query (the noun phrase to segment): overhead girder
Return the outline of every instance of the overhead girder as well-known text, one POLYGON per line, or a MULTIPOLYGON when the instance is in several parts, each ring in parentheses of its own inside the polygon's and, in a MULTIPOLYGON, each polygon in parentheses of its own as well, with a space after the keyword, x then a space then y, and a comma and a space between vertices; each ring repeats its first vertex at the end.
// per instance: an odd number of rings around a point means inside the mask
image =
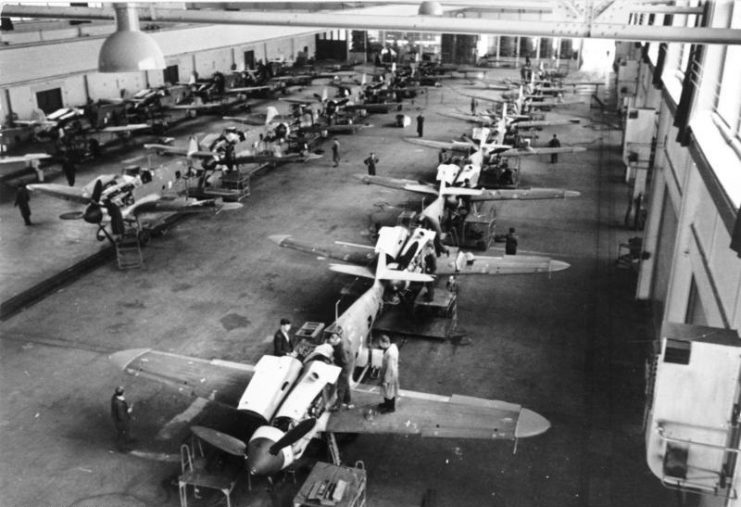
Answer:
MULTIPOLYGON (((741 29, 699 27, 695 28, 663 26, 596 23, 525 21, 472 18, 459 18, 428 16, 412 16, 366 15, 356 12, 351 14, 323 13, 259 12, 190 10, 166 9, 153 6, 138 11, 141 21, 243 25, 314 27, 322 29, 341 28, 358 30, 381 29, 414 32, 428 32, 558 37, 591 38, 639 41, 683 42, 701 44, 719 44, 734 45, 741 44, 741 29)), ((113 9, 29 5, 7 5, 3 7, 2 16, 9 16, 73 19, 114 19, 113 9)))

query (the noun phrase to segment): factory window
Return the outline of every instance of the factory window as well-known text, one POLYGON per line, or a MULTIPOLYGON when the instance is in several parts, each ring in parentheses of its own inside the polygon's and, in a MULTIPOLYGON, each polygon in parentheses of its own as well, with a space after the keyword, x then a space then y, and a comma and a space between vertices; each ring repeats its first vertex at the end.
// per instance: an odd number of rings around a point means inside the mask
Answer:
MULTIPOLYGON (((741 137, 741 92, 741 73, 739 69, 739 61, 741 61, 741 45, 728 45, 726 48, 718 87, 716 103, 716 112, 733 134, 737 137, 741 137)), ((741 28, 741 0, 736 0, 733 5, 733 9, 730 28, 741 28)))
POLYGON ((179 72, 178 65, 172 65, 166 67, 163 71, 163 81, 173 85, 179 83, 179 72))
POLYGON ((36 96, 38 108, 42 110, 46 115, 63 107, 61 88, 55 88, 53 89, 37 92, 36 96))
POLYGON ((696 282, 693 276, 691 283, 689 294, 685 321, 687 324, 700 325, 708 325, 708 322, 705 310, 702 303, 696 282))
POLYGON ((671 363, 688 365, 690 361, 691 351, 691 342, 682 340, 667 338, 666 341, 664 353, 664 363, 671 363))
POLYGON ((244 64, 246 69, 254 69, 255 67, 255 54, 254 50, 247 50, 249 51, 244 51, 244 64))

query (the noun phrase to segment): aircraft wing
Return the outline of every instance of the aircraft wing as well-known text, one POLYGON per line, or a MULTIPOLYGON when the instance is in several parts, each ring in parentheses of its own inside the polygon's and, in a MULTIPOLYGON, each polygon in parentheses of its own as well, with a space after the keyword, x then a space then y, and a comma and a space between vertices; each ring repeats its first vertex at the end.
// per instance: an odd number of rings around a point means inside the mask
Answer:
POLYGON ((556 260, 546 256, 536 255, 519 255, 481 256, 451 248, 449 257, 441 257, 438 261, 438 268, 436 274, 440 276, 457 275, 501 275, 547 273, 564 270, 570 267, 568 263, 556 260))
MULTIPOLYGON (((566 190, 558 188, 520 188, 516 189, 479 189, 477 194, 470 195, 470 201, 477 201, 514 200, 532 200, 555 199, 571 198, 580 196, 579 191, 566 190)), ((455 195, 456 187, 450 187, 445 189, 455 195)))
POLYGON ((186 156, 191 158, 208 159, 214 158, 216 155, 212 152, 206 150, 190 151, 190 149, 186 147, 177 147, 165 144, 151 143, 146 143, 142 146, 146 149, 176 155, 186 156))
POLYGON ((140 124, 133 124, 114 126, 107 127, 101 130, 101 132, 113 133, 130 132, 146 129, 152 127, 145 123, 140 124))
POLYGON ((564 119, 560 120, 540 120, 518 121, 512 122, 511 126, 515 128, 530 128, 550 126, 558 126, 576 124, 580 123, 580 119, 564 119))
POLYGON ((492 122, 491 118, 485 116, 479 115, 472 115, 464 113, 452 112, 439 112, 440 115, 451 118, 474 123, 491 124, 492 122))
POLYGON ((57 125, 57 121, 41 120, 13 120, 13 123, 24 126, 53 126, 57 125))
POLYGON ((357 174, 354 176, 364 183, 369 184, 374 184, 387 187, 431 195, 437 195, 438 191, 436 188, 430 185, 411 180, 403 179, 399 179, 387 177, 357 174))
POLYGON ((502 98, 494 98, 476 94, 462 94, 468 97, 477 99, 478 100, 482 100, 487 102, 498 103, 508 102, 508 101, 502 98))
POLYGON ((265 124, 265 118, 255 117, 241 117, 227 116, 223 116, 222 119, 228 121, 232 121, 241 123, 251 125, 261 126, 265 124))
POLYGON ((51 158, 51 155, 44 153, 30 153, 24 155, 14 156, 10 156, 0 157, 0 164, 6 164, 24 162, 29 162, 35 160, 39 160, 51 158))
POLYGON ((437 140, 424 139, 416 137, 404 137, 403 139, 408 142, 414 144, 420 145, 426 147, 437 149, 443 149, 452 150, 453 148, 454 142, 436 141, 437 140))
POLYGON ((150 199, 139 200, 134 204, 122 211, 123 216, 137 215, 143 213, 165 213, 169 212, 180 213, 190 213, 217 212, 220 206, 214 199, 196 200, 183 198, 165 199, 154 196, 150 199))
POLYGON ((550 422, 540 415, 517 404, 494 400, 457 395, 445 396, 401 390, 394 413, 368 415, 382 399, 379 387, 360 385, 351 391, 356 408, 333 413, 328 422, 327 431, 335 432, 419 435, 426 437, 454 438, 501 439, 510 440, 540 435, 550 428, 550 422))
POLYGON ((316 104, 318 103, 317 99, 313 98, 299 98, 281 97, 277 100, 284 102, 293 103, 291 104, 310 105, 316 104))
POLYGON ((110 355, 109 360, 128 374, 158 381, 171 387, 186 395, 204 398, 234 407, 238 405, 240 398, 253 375, 255 367, 251 365, 215 359, 207 360, 147 349, 127 349, 110 355))
POLYGON ((557 153, 559 154, 564 153, 574 153, 586 151, 585 147, 574 146, 576 147, 562 147, 552 148, 548 147, 538 148, 513 148, 499 153, 499 156, 504 158, 529 156, 546 155, 557 153))
POLYGON ((365 251, 351 250, 352 246, 347 244, 335 244, 331 246, 323 246, 302 242, 294 239, 288 235, 274 235, 269 237, 270 240, 283 247, 314 255, 318 257, 337 260, 361 266, 365 266, 375 258, 375 254, 374 247, 366 247, 362 245, 365 251))
POLYGON ((573 105, 581 104, 585 103, 581 100, 570 100, 548 101, 535 101, 529 100, 527 103, 528 107, 532 108, 537 107, 555 107, 573 105))
POLYGON ((49 183, 47 184, 30 184, 26 187, 33 192, 37 192, 57 198, 74 202, 81 204, 88 204, 90 201, 90 196, 85 193, 82 187, 70 187, 66 185, 49 183))
POLYGON ((270 86, 262 85, 260 86, 254 86, 244 87, 230 88, 225 91, 227 93, 249 93, 249 92, 266 90, 270 89, 270 86))
POLYGON ((188 152, 188 147, 177 147, 165 144, 155 143, 145 143, 143 146, 145 149, 185 156, 188 152))

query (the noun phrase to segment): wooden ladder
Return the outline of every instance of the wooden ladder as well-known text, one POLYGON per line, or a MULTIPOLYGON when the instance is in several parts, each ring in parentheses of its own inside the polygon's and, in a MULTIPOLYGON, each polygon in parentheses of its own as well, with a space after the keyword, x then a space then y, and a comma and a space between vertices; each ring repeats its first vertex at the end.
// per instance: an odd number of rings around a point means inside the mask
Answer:
POLYGON ((118 268, 124 270, 128 269, 139 268, 143 265, 143 256, 141 250, 141 245, 137 236, 135 232, 134 234, 126 234, 115 241, 116 248, 118 268))
POLYGON ((325 435, 331 459, 333 464, 339 466, 341 465, 341 459, 338 445, 336 439, 334 432, 325 432, 325 435))

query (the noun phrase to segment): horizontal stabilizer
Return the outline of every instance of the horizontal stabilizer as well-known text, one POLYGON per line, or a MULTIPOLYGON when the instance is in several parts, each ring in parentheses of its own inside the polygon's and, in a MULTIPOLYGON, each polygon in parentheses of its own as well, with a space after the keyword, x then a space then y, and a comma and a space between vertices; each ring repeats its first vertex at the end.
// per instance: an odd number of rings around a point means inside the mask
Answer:
POLYGON ((431 275, 423 273, 404 271, 389 269, 385 269, 377 274, 376 277, 380 280, 399 281, 416 282, 425 283, 434 281, 436 279, 431 275))

